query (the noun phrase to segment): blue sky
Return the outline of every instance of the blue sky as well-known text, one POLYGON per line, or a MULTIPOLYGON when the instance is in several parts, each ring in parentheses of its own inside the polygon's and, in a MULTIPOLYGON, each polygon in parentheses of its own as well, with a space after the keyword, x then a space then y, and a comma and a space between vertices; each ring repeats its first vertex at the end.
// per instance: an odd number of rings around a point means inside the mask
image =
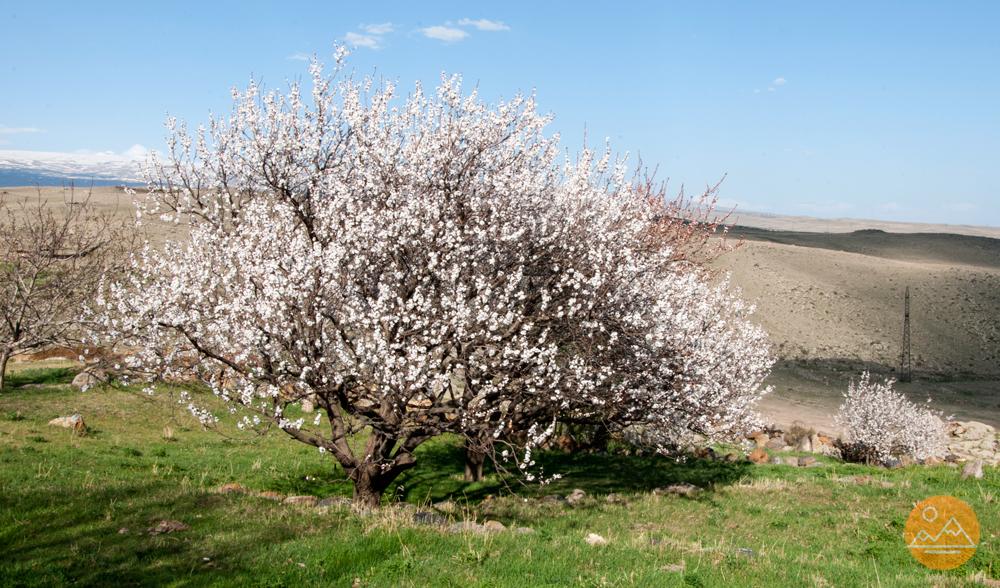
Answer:
POLYGON ((566 147, 576 151, 586 133, 592 144, 609 137, 616 149, 640 155, 675 187, 696 191, 726 175, 721 196, 744 210, 823 216, 1000 225, 1000 2, 702 2, 694 3, 470 2, 149 2, 20 2, 4 0, 0 16, 0 150, 93 151, 125 152, 137 144, 154 150, 163 146, 163 121, 168 112, 192 123, 203 122, 209 110, 227 111, 231 86, 244 86, 251 74, 273 88, 304 75, 307 64, 298 58, 315 53, 328 60, 335 40, 356 45, 349 63, 354 70, 397 80, 405 91, 417 79, 432 85, 443 71, 462 74, 488 101, 535 89, 542 109, 554 113, 566 147))

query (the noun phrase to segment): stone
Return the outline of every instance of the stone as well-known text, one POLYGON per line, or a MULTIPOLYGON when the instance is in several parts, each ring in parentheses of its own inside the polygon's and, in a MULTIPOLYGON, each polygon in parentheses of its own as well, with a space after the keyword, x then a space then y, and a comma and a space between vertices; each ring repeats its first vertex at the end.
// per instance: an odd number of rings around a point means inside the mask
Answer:
MULTIPOLYGON (((784 459, 782 457, 778 456, 774 456, 770 458, 769 463, 776 465, 793 465, 791 464, 786 464, 784 459)), ((796 459, 794 458, 788 458, 791 459, 796 459)))
POLYGON ((666 487, 654 489, 654 494, 659 495, 668 494, 692 498, 701 492, 702 489, 689 483, 678 483, 666 487))
POLYGON ((984 475, 983 470, 983 460, 974 460, 966 463, 961 474, 961 479, 965 480, 969 478, 982 479, 984 475))
POLYGON ((796 446, 796 451, 807 452, 812 452, 813 448, 811 440, 809 436, 803 435, 799 440, 796 446))
POLYGON ((86 433, 87 428, 82 415, 77 413, 66 417, 58 417, 49 421, 48 425, 72 429, 76 433, 81 435, 86 433))
POLYGON ((754 440, 755 446, 761 448, 766 447, 766 445, 770 439, 766 432, 761 431, 751 434, 748 439, 754 440))
POLYGON ((881 465, 886 468, 893 469, 897 468, 902 467, 902 461, 894 457, 890 457, 883 461, 881 465))
POLYGON ((300 496, 287 496, 282 502, 283 504, 294 505, 300 505, 312 507, 316 506, 320 500, 316 496, 306 495, 302 495, 300 496))
POLYGON ((669 564, 660 568, 664 571, 670 573, 684 573, 686 569, 686 564, 682 561, 682 562, 675 564, 669 564))
POLYGON ((566 502, 566 498, 562 496, 557 494, 547 495, 542 498, 542 501, 548 503, 561 504, 566 502))
POLYGON ((223 494, 245 494, 249 493, 247 489, 238 483, 228 483, 219 487, 218 493, 223 494))
POLYGON ((256 492, 256 496, 270 500, 277 501, 281 501, 285 499, 284 495, 274 491, 262 491, 257 493, 256 492))
POLYGON ((129 533, 129 529, 127 527, 123 527, 118 530, 118 534, 123 535, 127 534, 129 533))
POLYGON ((71 383, 72 386, 82 391, 85 391, 101 384, 106 376, 101 371, 82 371, 74 377, 71 383))
POLYGON ((598 534, 590 533, 586 536, 585 541, 588 545, 595 546, 603 546, 608 544, 608 540, 598 534))
POLYGON ((317 507, 324 508, 331 508, 350 507, 352 503, 351 499, 341 496, 335 496, 333 497, 327 497, 322 499, 317 503, 317 507))
POLYGON ((566 498, 566 502, 572 506, 576 505, 583 501, 586 496, 585 491, 577 488, 572 491, 566 498))
POLYGON ((444 513, 449 514, 453 514, 458 511, 458 507, 454 501, 448 500, 443 501, 439 502, 433 504, 432 507, 437 510, 444 513))
POLYGON ((922 465, 927 466, 937 466, 942 464, 943 460, 937 457, 933 457, 924 458, 921 462, 922 465))
POLYGON ((818 462, 817 461, 816 458, 809 456, 799 457, 797 460, 797 465, 800 467, 809 467, 818 462))
POLYGON ((418 511, 413 514, 412 519, 414 523, 422 525, 437 526, 444 526, 447 522, 447 518, 439 514, 427 511, 418 511))
POLYGON ((736 550, 736 553, 741 556, 748 558, 752 558, 756 557, 756 553, 753 549, 745 547, 741 547, 736 550))
POLYGON ((769 462, 769 457, 768 453, 765 449, 761 448, 756 448, 747 456, 750 461, 756 464, 763 464, 769 462))
POLYGON ((473 521, 461 521, 451 525, 446 529, 451 533, 471 533, 482 534, 486 532, 486 530, 484 526, 473 521))
POLYGON ((764 446, 768 449, 777 450, 781 450, 787 448, 787 444, 782 436, 778 436, 770 439, 764 446))
POLYGON ((621 505, 626 504, 625 498, 620 495, 616 493, 609 493, 605 498, 605 502, 609 504, 621 505))
POLYGON ((502 522, 494 520, 487 520, 483 525, 484 529, 489 532, 500 532, 506 530, 506 526, 502 522))
POLYGON ((310 413, 314 412, 315 408, 312 396, 307 396, 300 401, 300 408, 303 413, 310 413))
POLYGON ((901 467, 908 467, 912 466, 916 464, 916 460, 911 457, 906 455, 900 457, 901 467))
POLYGON ((174 520, 161 520, 154 526, 148 529, 149 534, 154 535, 176 532, 188 530, 190 527, 186 524, 182 522, 174 520))

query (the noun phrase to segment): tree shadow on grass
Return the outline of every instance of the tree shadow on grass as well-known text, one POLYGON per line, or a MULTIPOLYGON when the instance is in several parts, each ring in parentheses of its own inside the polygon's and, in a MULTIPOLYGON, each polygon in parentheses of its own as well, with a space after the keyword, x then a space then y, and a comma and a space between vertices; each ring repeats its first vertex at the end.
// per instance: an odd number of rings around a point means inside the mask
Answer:
POLYGON ((561 477, 545 485, 523 482, 515 471, 505 474, 492 470, 483 482, 464 482, 463 477, 463 448, 455 443, 434 443, 417 450, 418 466, 399 477, 397 484, 403 488, 396 496, 410 502, 433 502, 450 498, 461 498, 468 502, 478 502, 490 495, 515 494, 528 497, 567 492, 579 488, 592 495, 648 492, 659 487, 680 483, 686 483, 705 488, 734 482, 748 475, 753 467, 747 462, 733 462, 690 459, 681 462, 660 456, 629 456, 598 453, 580 453, 542 452, 536 455, 536 465, 531 471, 543 478, 557 474, 561 477))
MULTIPOLYGON (((2 517, 4 529, 0 529, 0 548, 6 556, 0 566, 0 585, 170 585, 227 583, 237 585, 256 577, 254 571, 273 549, 302 539, 302 527, 286 517, 266 517, 266 524, 238 514, 242 511, 290 508, 253 497, 237 497, 195 492, 181 493, 159 482, 130 484, 90 492, 70 498, 62 491, 0 496, 0 510, 18 514, 14 518, 2 517), (176 520, 189 525, 190 529, 162 534, 149 532, 160 520, 176 520), (116 503, 124 506, 108 509, 116 503)), ((349 518, 328 517, 322 522, 327 528, 356 524, 349 518)))
POLYGON ((3 389, 7 391, 26 386, 53 386, 70 384, 79 370, 71 368, 28 368, 7 373, 3 389))

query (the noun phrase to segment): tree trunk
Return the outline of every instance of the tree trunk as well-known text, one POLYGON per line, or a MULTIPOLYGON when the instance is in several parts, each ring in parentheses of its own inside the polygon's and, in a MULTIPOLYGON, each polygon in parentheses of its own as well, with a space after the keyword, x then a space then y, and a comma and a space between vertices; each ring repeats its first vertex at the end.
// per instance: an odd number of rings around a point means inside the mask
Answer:
POLYGON ((465 472, 464 479, 468 482, 479 481, 483 480, 484 476, 483 471, 486 458, 486 454, 482 447, 475 444, 469 440, 465 441, 465 472))
POLYGON ((370 463, 362 463, 349 474, 354 484, 353 499, 353 507, 361 510, 376 509, 380 506, 383 493, 399 472, 392 469, 382 472, 378 465, 370 463))
POLYGON ((10 356, 9 352, 5 351, 0 354, 0 392, 3 392, 5 381, 5 377, 6 367, 9 360, 10 356))

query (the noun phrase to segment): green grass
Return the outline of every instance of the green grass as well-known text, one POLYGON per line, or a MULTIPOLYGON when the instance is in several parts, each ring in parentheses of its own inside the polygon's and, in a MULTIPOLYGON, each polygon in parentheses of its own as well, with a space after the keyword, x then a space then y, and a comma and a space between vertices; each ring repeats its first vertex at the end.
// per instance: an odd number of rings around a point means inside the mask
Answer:
MULTIPOLYGON (((226 421, 220 432, 203 431, 167 391, 154 397, 108 389, 80 393, 61 385, 11 389, 0 396, 0 580, 0 585, 116 585, 349 586, 357 580, 364 586, 961 586, 1000 576, 1000 473, 990 468, 984 480, 961 482, 953 467, 911 468, 888 471, 828 461, 822 469, 700 461, 678 463, 662 458, 545 454, 539 459, 547 472, 565 476, 547 487, 526 485, 492 474, 482 483, 463 483, 460 449, 454 439, 442 439, 420 448, 418 466, 399 479, 390 499, 395 504, 369 516, 283 505, 253 496, 216 494, 215 489, 228 481, 285 494, 350 495, 351 488, 331 459, 278 433, 264 436, 238 432, 226 421), (940 572, 925 569, 911 558, 902 542, 903 524, 915 502, 938 493, 957 496, 975 507, 983 530, 977 556, 956 571, 940 572), (459 518, 496 519, 510 526, 530 526, 535 533, 455 534, 412 523, 412 510, 447 498, 459 503, 459 518), (46 424, 52 417, 81 412, 93 432, 84 438, 46 424), (651 489, 683 480, 709 489, 694 499, 651 494, 651 489), (535 499, 550 493, 565 494, 575 487, 587 491, 588 499, 575 508, 535 499), (188 531, 152 536, 146 530, 165 518, 190 524, 188 531), (583 541, 588 532, 607 537, 609 545, 593 548, 583 541), (866 474, 885 484, 857 484, 843 478, 866 474), (606 504, 605 493, 625 494, 628 505, 606 504)), ((59 384, 72 374, 35 374, 33 382, 59 384)))

